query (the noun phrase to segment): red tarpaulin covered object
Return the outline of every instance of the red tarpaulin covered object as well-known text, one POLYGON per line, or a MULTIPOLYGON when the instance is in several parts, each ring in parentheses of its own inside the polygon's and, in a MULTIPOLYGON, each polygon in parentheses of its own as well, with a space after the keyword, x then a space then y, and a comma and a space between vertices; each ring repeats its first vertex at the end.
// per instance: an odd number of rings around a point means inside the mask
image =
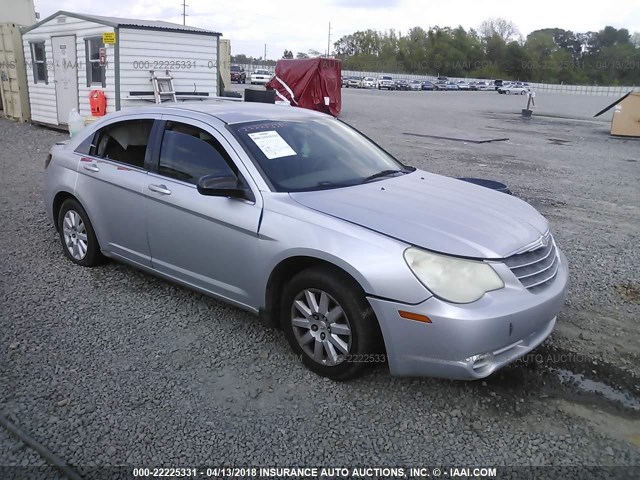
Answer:
POLYGON ((274 77, 266 84, 266 88, 276 91, 277 99, 287 101, 293 106, 315 110, 330 114, 337 117, 341 109, 341 61, 329 58, 314 58, 310 59, 283 59, 277 61, 274 77))

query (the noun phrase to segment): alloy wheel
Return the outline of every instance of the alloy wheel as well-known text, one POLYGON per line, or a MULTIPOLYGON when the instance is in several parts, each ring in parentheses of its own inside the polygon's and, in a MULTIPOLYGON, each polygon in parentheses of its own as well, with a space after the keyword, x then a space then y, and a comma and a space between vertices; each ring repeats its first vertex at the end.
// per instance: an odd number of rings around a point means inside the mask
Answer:
POLYGON ((352 340, 352 335, 350 323, 343 309, 331 295, 319 289, 305 289, 296 296, 291 307, 291 319, 294 335, 299 345, 306 354, 317 363, 324 366, 336 366, 343 362, 351 350, 352 340))
POLYGON ((63 223, 63 234, 64 242, 69 252, 73 258, 79 261, 83 260, 87 254, 88 246, 88 240, 86 228, 84 223, 78 212, 69 209, 64 216, 63 223))

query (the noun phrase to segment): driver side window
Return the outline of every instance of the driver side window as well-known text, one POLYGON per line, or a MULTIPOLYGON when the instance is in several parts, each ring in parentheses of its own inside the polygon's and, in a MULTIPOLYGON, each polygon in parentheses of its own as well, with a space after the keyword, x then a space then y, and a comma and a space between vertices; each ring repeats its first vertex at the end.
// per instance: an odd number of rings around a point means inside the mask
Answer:
POLYGON ((193 184, 197 184, 198 180, 203 176, 232 171, 237 174, 235 167, 228 154, 217 140, 210 134, 204 130, 194 126, 177 122, 170 121, 166 124, 161 147, 158 174, 193 184))

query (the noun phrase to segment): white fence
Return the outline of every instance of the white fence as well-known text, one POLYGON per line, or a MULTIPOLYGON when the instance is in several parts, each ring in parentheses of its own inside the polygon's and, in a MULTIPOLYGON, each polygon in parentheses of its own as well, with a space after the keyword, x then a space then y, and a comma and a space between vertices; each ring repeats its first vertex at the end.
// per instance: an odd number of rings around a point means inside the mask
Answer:
MULTIPOLYGON (((539 92, 558 93, 598 96, 613 96, 618 97, 623 95, 630 91, 640 91, 640 86, 600 86, 551 84, 528 82, 532 89, 539 92)), ((342 70, 343 77, 352 75, 361 77, 370 76, 376 78, 381 75, 390 75, 395 79, 399 79, 427 81, 435 81, 437 77, 425 75, 387 73, 368 71, 360 71, 342 70)), ((241 65, 246 71, 248 76, 256 69, 266 69, 273 73, 276 67, 255 64, 251 65, 241 65)), ((470 81, 485 80, 487 79, 448 77, 451 80, 456 82, 460 80, 470 81)))

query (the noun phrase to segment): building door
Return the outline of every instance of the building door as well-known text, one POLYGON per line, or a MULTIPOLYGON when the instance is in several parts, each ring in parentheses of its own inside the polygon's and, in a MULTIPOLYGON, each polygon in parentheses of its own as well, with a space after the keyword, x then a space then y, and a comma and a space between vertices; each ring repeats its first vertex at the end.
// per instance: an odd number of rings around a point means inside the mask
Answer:
POLYGON ((78 72, 77 63, 76 40, 74 35, 70 36, 52 37, 52 42, 56 98, 58 123, 67 125, 69 114, 72 109, 78 109, 78 72))

